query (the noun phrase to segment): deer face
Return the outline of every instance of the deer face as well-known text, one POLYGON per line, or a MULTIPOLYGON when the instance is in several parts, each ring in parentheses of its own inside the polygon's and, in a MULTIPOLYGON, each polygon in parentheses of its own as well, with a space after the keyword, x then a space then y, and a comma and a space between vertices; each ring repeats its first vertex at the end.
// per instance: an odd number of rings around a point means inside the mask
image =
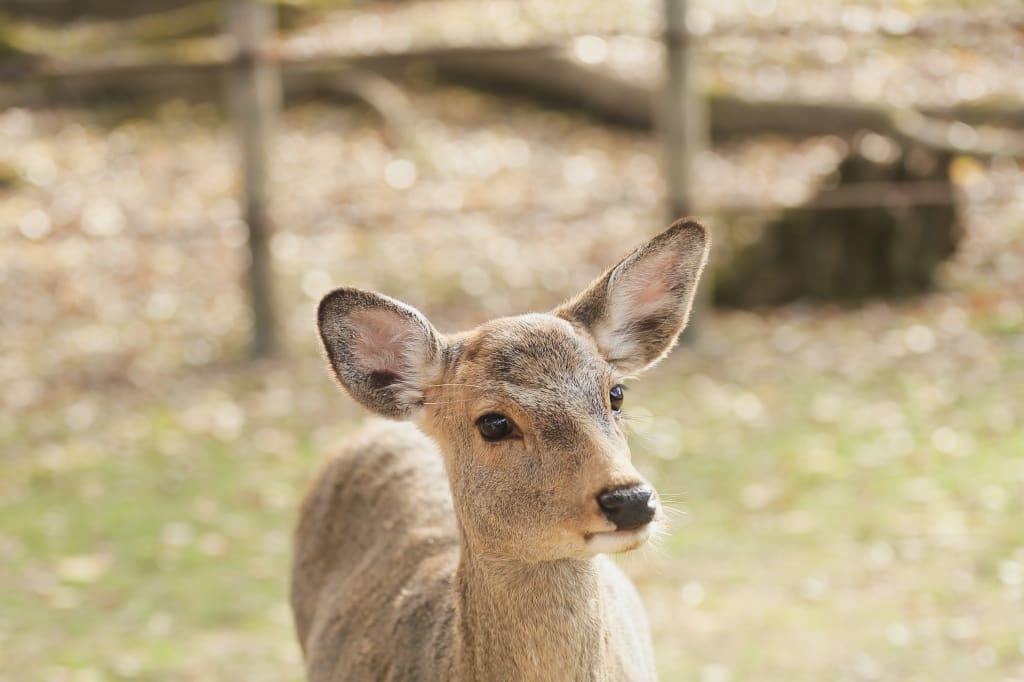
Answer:
POLYGON ((601 356, 592 337, 563 318, 548 315, 531 315, 494 321, 452 343, 457 356, 441 384, 427 393, 424 429, 438 441, 446 455, 453 495, 467 541, 480 553, 526 560, 582 558, 604 551, 624 551, 640 544, 649 536, 660 509, 655 495, 631 464, 622 415, 621 374, 601 356))
POLYGON ((338 380, 359 402, 385 416, 420 418, 423 429, 437 441, 445 457, 453 498, 465 542, 481 555, 528 561, 589 557, 597 553, 627 551, 645 542, 661 514, 656 494, 632 466, 622 420, 622 380, 657 362, 672 347, 688 316, 698 277, 706 259, 708 243, 705 229, 693 222, 681 222, 635 251, 577 297, 552 312, 495 320, 467 333, 443 337, 416 310, 384 296, 343 288, 325 296, 319 311, 321 337, 338 380))

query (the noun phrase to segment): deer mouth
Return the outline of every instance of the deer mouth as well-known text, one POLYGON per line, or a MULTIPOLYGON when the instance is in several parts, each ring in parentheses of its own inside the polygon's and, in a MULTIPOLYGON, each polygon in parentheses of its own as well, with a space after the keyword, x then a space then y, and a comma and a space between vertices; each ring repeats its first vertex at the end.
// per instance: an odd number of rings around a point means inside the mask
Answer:
POLYGON ((626 552, 637 548, 644 544, 653 535, 655 523, 648 523, 642 527, 629 530, 620 530, 591 533, 584 536, 588 549, 597 553, 606 553, 610 554, 626 552))

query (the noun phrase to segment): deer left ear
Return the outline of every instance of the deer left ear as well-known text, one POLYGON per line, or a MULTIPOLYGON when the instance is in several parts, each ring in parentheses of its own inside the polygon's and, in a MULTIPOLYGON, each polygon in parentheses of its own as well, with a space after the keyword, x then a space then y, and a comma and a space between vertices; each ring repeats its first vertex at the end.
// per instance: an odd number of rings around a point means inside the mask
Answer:
POLYGON ((383 295, 351 288, 339 288, 322 298, 318 311, 318 325, 323 345, 335 375, 345 390, 362 405, 384 416, 398 419, 415 417, 422 408, 427 385, 436 380, 443 370, 444 341, 424 316, 412 307, 383 295))
POLYGON ((591 333, 605 359, 623 374, 636 373, 654 364, 668 353, 687 323, 701 273, 706 263, 710 247, 709 233, 703 225, 692 219, 682 219, 637 249, 608 271, 586 290, 555 310, 554 314, 582 325, 591 333))

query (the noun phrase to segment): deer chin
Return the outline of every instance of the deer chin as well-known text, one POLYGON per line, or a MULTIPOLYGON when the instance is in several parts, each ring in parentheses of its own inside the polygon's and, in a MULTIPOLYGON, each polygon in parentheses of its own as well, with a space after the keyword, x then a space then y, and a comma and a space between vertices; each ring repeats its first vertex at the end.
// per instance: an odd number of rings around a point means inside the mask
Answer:
POLYGON ((585 537, 587 549, 595 554, 603 553, 608 554, 623 553, 638 548, 650 539, 654 532, 655 523, 650 523, 640 528, 629 530, 606 531, 590 534, 585 537))

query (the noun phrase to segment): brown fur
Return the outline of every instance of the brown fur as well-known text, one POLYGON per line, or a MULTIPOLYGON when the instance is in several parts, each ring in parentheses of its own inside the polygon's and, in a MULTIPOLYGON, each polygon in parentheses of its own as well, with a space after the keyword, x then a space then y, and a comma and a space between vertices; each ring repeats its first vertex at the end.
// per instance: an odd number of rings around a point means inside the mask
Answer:
POLYGON ((375 421, 350 442, 315 481, 303 505, 296 536, 291 599, 310 680, 655 680, 653 657, 643 609, 632 585, 601 552, 630 550, 647 539, 640 531, 617 531, 597 505, 601 491, 645 483, 631 463, 621 416, 610 408, 609 391, 627 375, 648 367, 666 354, 684 326, 708 248, 707 230, 694 221, 681 221, 625 258, 582 294, 551 313, 498 319, 465 333, 443 337, 417 311, 387 297, 351 289, 335 290, 320 303, 319 328, 331 365, 342 386, 362 404, 385 416, 418 418, 420 427, 375 421), (477 432, 476 419, 491 412, 507 416, 516 427, 513 437, 490 443, 477 432))

